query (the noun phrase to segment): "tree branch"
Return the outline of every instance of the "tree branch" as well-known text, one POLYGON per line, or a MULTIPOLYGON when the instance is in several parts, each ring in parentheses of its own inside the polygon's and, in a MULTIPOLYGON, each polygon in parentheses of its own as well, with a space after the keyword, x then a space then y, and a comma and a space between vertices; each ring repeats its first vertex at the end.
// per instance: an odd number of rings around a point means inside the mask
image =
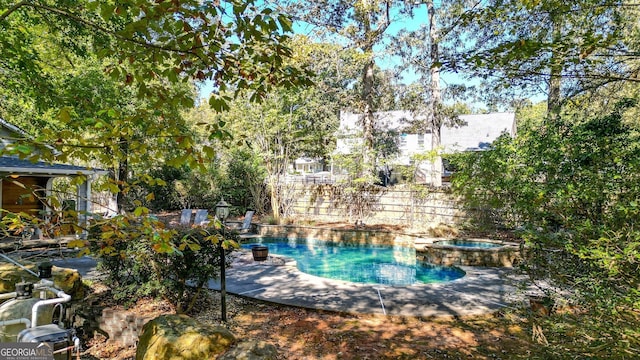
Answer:
POLYGON ((25 6, 31 7, 35 9, 41 9, 70 19, 94 29, 107 34, 110 34, 120 40, 132 43, 143 47, 170 52, 183 53, 188 53, 196 49, 208 47, 207 45, 195 46, 185 49, 179 49, 146 42, 127 37, 105 27, 64 10, 49 6, 40 4, 34 4, 27 1, 23 1, 15 5, 0 16, 0 21, 1 21, 13 12, 20 7, 25 6))
POLYGON ((0 16, 0 22, 4 21, 4 19, 8 17, 8 16, 22 6, 29 5, 27 0, 18 3, 8 9, 1 15, 0 16))

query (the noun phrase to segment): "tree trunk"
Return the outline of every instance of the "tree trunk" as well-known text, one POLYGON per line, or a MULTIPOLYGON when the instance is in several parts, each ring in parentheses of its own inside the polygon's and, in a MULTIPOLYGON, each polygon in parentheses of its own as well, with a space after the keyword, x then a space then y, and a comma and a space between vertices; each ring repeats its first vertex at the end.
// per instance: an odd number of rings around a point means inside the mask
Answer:
MULTIPOLYGON (((441 144, 441 131, 442 121, 440 81, 440 66, 435 65, 439 63, 439 54, 437 25, 435 21, 435 9, 433 0, 428 0, 426 3, 427 12, 429 23, 430 55, 431 64, 430 75, 430 85, 432 97, 432 103, 431 126, 432 150, 438 151, 441 144)), ((438 153, 432 163, 431 176, 431 184, 434 186, 442 186, 442 159, 438 153)))
POLYGON ((117 180, 119 191, 116 196, 116 200, 118 209, 118 213, 123 213, 124 209, 125 196, 124 191, 126 186, 128 182, 128 160, 129 146, 128 141, 124 138, 120 138, 119 141, 120 152, 122 157, 119 162, 117 175, 117 180))
MULTIPOLYGON (((374 144, 374 128, 375 124, 373 95, 374 77, 374 63, 373 59, 370 59, 365 66, 363 70, 363 84, 362 97, 364 101, 363 121, 363 133, 364 145, 362 151, 362 156, 363 166, 361 176, 367 174, 368 172, 375 173, 374 144)), ((366 49, 365 52, 370 52, 371 49, 366 49)))
POLYGON ((555 47, 555 45, 559 44, 562 34, 561 24, 555 12, 550 13, 551 18, 553 35, 552 46, 553 46, 551 54, 550 69, 549 86, 547 104, 547 113, 550 120, 557 120, 560 114, 561 102, 561 80, 562 74, 561 55, 555 47))
POLYGON ((269 177, 269 184, 271 197, 271 207, 273 216, 275 220, 279 222, 281 216, 280 211, 281 207, 280 202, 280 197, 281 195, 279 189, 279 175, 273 175, 269 177))

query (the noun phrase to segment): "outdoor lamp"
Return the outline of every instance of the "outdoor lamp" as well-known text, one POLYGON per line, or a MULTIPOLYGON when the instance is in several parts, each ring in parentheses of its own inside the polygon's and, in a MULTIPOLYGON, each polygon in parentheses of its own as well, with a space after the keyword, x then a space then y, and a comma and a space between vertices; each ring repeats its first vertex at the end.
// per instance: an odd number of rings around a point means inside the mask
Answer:
POLYGON ((223 224, 224 226, 224 223, 229 214, 230 210, 230 206, 226 201, 225 203, 224 198, 220 198, 222 199, 216 204, 215 208, 216 216, 223 224))
POLYGON ((216 216, 222 223, 222 231, 223 239, 219 242, 220 262, 220 279, 221 301, 221 319, 224 323, 227 321, 226 314, 226 290, 225 267, 225 251, 222 242, 224 238, 225 234, 225 221, 229 214, 229 204, 222 199, 215 205, 216 216))

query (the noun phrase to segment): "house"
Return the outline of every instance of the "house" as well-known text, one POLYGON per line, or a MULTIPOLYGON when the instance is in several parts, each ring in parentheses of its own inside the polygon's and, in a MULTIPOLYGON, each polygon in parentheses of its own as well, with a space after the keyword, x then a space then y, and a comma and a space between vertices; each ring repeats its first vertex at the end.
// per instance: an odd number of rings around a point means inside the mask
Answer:
POLYGON ((303 174, 311 174, 321 172, 323 171, 323 166, 317 159, 313 158, 306 157, 302 157, 294 160, 294 162, 292 171, 296 173, 303 174))
MULTIPOLYGON (((91 184, 96 175, 105 175, 107 171, 66 164, 51 163, 40 161, 33 162, 16 156, 2 155, 0 159, 0 203, 2 210, 0 217, 4 217, 8 213, 24 213, 45 219, 50 216, 50 210, 42 199, 52 194, 54 180, 63 177, 70 177, 85 176, 87 180, 77 186, 77 194, 65 204, 74 206, 79 215, 78 221, 83 222, 87 219, 85 214, 90 213, 92 209, 91 194, 91 184)), ((0 148, 4 148, 19 138, 29 138, 27 133, 0 118, 0 148)))
MULTIPOLYGON (((507 134, 513 138, 516 134, 516 122, 514 113, 503 112, 499 113, 464 115, 457 116, 459 125, 449 127, 444 125, 441 129, 441 154, 463 151, 479 151, 487 149, 493 141, 503 134, 507 134)), ((375 127, 378 133, 386 131, 397 136, 398 153, 391 159, 390 164, 407 166, 412 164, 412 156, 432 150, 432 133, 430 129, 425 129, 424 133, 411 133, 405 130, 411 122, 426 119, 416 119, 410 111, 388 111, 375 113, 376 121, 375 127)), ((353 149, 362 145, 363 141, 362 134, 361 115, 347 112, 341 112, 339 129, 337 135, 336 154, 350 154, 353 149)), ((430 162, 419 165, 423 181, 428 182, 431 166, 430 162)))

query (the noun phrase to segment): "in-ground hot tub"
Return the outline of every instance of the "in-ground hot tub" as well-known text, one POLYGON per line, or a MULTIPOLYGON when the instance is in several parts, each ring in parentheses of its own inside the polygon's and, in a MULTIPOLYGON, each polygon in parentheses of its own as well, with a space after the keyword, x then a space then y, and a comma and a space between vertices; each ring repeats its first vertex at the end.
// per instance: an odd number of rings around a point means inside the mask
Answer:
POLYGON ((515 243, 499 241, 487 239, 433 239, 432 243, 426 243, 422 249, 417 248, 417 256, 422 260, 433 264, 447 266, 457 265, 468 266, 505 267, 512 267, 518 263, 521 258, 519 248, 519 244, 515 243))

